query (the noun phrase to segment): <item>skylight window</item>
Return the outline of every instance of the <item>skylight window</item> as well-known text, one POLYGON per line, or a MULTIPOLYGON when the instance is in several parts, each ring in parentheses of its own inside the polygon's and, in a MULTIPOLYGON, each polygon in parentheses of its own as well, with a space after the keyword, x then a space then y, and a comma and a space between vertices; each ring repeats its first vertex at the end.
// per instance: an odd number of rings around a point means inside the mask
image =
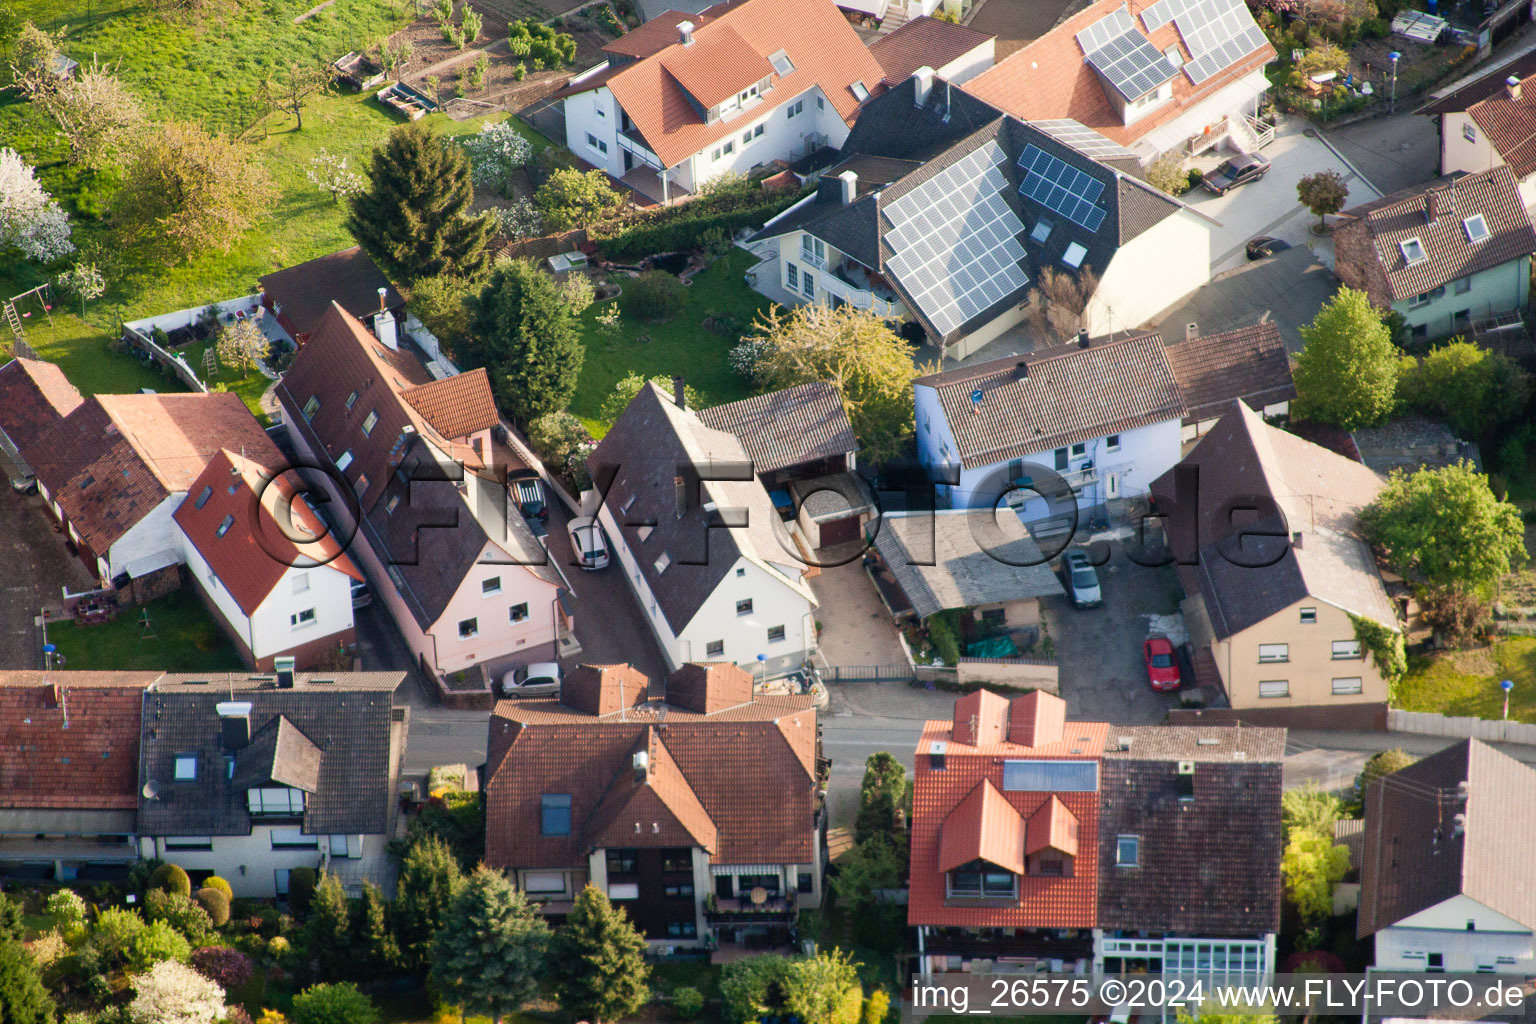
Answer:
POLYGON ((769 59, 776 73, 781 76, 786 76, 795 70, 795 66, 785 51, 781 49, 770 56, 769 59))
POLYGON ((856 99, 860 102, 867 100, 870 95, 869 91, 862 80, 853 82, 850 88, 856 99))
POLYGON ((1400 249, 1406 263, 1412 265, 1427 259, 1427 253, 1420 239, 1415 236, 1400 243, 1400 249))
POLYGON ((351 464, 354 458, 352 450, 349 449, 336 459, 336 466, 339 471, 345 471, 351 464))
POLYGON ((226 515, 221 522, 216 531, 217 537, 222 538, 229 532, 234 522, 234 517, 231 515, 226 515))
POLYGON ((1079 243, 1075 242, 1069 244, 1062 258, 1064 264, 1075 269, 1080 267, 1086 255, 1086 247, 1079 243))
POLYGON ((212 490, 211 486, 205 486, 202 490, 195 502, 195 508, 199 509, 203 508, 210 498, 212 494, 212 490))
POLYGON ((1036 224, 1030 235, 1031 240, 1037 243, 1043 243, 1047 240, 1054 228, 1054 224, 1050 220, 1042 218, 1036 224))
POLYGON ((1163 51, 1164 56, 1175 69, 1182 67, 1184 61, 1183 56, 1177 44, 1173 44, 1163 51))
POLYGON ((1463 221, 1464 226, 1469 242, 1476 244, 1485 240, 1490 237, 1491 233, 1487 225, 1483 214, 1476 214, 1463 221))
POLYGON ((175 781, 195 781, 197 776, 197 758, 195 754, 177 754, 174 759, 173 777, 175 781))
POLYGON ((670 553, 664 552, 653 562, 657 574, 664 573, 671 563, 670 553))

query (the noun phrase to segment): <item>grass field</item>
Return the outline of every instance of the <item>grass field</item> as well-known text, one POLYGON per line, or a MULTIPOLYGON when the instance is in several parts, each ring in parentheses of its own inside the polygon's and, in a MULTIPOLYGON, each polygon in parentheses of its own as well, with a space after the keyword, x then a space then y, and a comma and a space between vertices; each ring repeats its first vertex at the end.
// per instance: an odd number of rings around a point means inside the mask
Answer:
POLYGON ((582 316, 583 334, 586 350, 581 379, 570 407, 599 438, 608 426, 597 419, 601 405, 621 377, 632 371, 647 377, 682 375, 710 406, 736 400, 750 393, 745 381, 732 370, 726 357, 741 333, 717 334, 700 327, 706 316, 729 317, 745 331, 770 301, 747 286, 742 276, 757 260, 748 252, 735 248, 694 278, 682 313, 667 323, 648 323, 623 315, 615 332, 605 332, 595 318, 612 303, 595 302, 582 316))
POLYGON ((76 388, 86 395, 101 393, 129 393, 148 388, 163 392, 184 390, 179 381, 146 368, 129 354, 111 352, 107 347, 110 338, 106 333, 71 314, 63 313, 55 307, 52 325, 36 314, 25 322, 27 340, 43 359, 57 364, 76 388))
POLYGON ((1408 673, 1400 685, 1397 705, 1404 710, 1498 719, 1502 716, 1503 696, 1498 682, 1507 678, 1515 683, 1510 698, 1510 719, 1536 723, 1536 638, 1515 637, 1499 641, 1486 648, 1411 658, 1408 673))
POLYGON ((110 622, 81 627, 70 623, 54 623, 48 627, 48 640, 56 645, 70 670, 123 670, 162 669, 172 672, 211 671, 236 671, 243 667, 239 657, 192 590, 185 588, 139 608, 129 608, 110 622), (147 610, 155 637, 145 638, 140 614, 147 610))

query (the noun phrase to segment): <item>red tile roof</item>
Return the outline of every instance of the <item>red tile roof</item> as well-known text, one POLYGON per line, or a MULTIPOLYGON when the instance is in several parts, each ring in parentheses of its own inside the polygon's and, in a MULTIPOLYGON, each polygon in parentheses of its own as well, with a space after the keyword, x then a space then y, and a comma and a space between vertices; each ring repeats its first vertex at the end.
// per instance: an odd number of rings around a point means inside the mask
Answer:
POLYGON ((18 356, 0 368, 0 427, 25 458, 30 447, 46 430, 80 405, 84 399, 55 364, 18 356))
POLYGON ((224 449, 210 461, 173 517, 247 617, 252 616, 291 567, 328 566, 360 582, 365 578, 304 500, 297 499, 291 475, 274 476, 285 463, 281 454, 269 440, 264 449, 237 454, 224 449), (227 516, 232 524, 220 537, 219 531, 227 516), (200 509, 197 505, 206 487, 209 496, 200 509), (316 540, 303 540, 303 533, 316 540))
POLYGON ((893 31, 876 39, 869 47, 870 52, 880 64, 885 73, 884 84, 894 85, 905 80, 921 67, 941 68, 996 38, 988 33, 928 16, 924 16, 905 23, 893 31))
MULTIPOLYGON (((1261 50, 1245 56, 1196 87, 1182 71, 1173 81, 1173 101, 1126 126, 1106 95, 1106 87, 1086 60, 1075 35, 1118 9, 1127 8, 1141 31, 1140 13, 1158 0, 1099 0, 961 87, 968 92, 1026 121, 1071 118, 1094 129, 1120 145, 1128 145, 1277 57, 1267 41, 1261 50)), ((1145 35, 1159 52, 1178 45, 1185 61, 1191 57, 1173 21, 1145 35)))
POLYGON ((476 368, 456 375, 428 382, 403 391, 400 396, 446 438, 459 439, 496 426, 501 422, 485 368, 476 368))
POLYGON ((1030 747, 1041 747, 1061 742, 1065 734, 1066 702, 1042 691, 1035 691, 1012 700, 1009 705, 1008 742, 1030 747))
POLYGON ((579 83, 580 91, 606 84, 649 147, 670 167, 740 130, 742 124, 749 123, 819 86, 834 111, 851 125, 861 104, 850 87, 860 81, 873 91, 885 73, 835 5, 825 0, 744 0, 701 22, 689 48, 677 41, 613 73, 579 83), (689 101, 689 90, 698 89, 697 101, 708 107, 772 73, 771 88, 757 105, 710 124, 689 101), (767 58, 782 48, 795 67, 787 76, 773 74, 767 58))
POLYGON ((1523 179, 1536 170, 1536 74, 1522 80, 1518 98, 1513 97, 1507 87, 1467 108, 1466 112, 1483 132, 1486 138, 1517 178, 1523 179))
POLYGON ((660 14, 602 47, 605 52, 638 59, 648 57, 680 41, 678 25, 685 21, 694 24, 695 30, 712 19, 704 13, 692 14, 683 11, 669 10, 660 14))
POLYGON ((135 809, 138 802, 138 759, 143 689, 162 675, 157 671, 79 672, 6 671, 0 674, 0 807, 19 809, 92 810, 135 809))
POLYGON ((718 830, 659 736, 657 725, 647 725, 641 738, 631 752, 631 770, 626 774, 621 772, 593 814, 581 838, 587 848, 628 847, 636 844, 636 836, 644 836, 646 844, 673 847, 696 846, 712 854, 718 849, 718 830), (647 760, 643 767, 635 762, 642 752, 647 760))
POLYGON ((560 699, 562 704, 577 711, 599 716, 611 714, 646 703, 648 690, 648 679, 645 674, 626 664, 614 665, 581 665, 565 675, 561 688, 560 699))
POLYGON ((750 702, 753 695, 753 678, 751 673, 730 662, 702 664, 692 663, 682 666, 669 677, 665 698, 668 703, 701 713, 711 713, 750 702))
POLYGON ((977 860, 982 860, 1017 874, 1024 874, 1025 821, 991 781, 983 779, 946 817, 940 829, 939 872, 948 872, 977 860))
POLYGON ((1046 849, 1054 849, 1073 857, 1077 857, 1079 846, 1079 825, 1074 815, 1057 797, 1053 796, 1036 810, 1029 820, 1026 832, 1025 853, 1031 855, 1046 849))

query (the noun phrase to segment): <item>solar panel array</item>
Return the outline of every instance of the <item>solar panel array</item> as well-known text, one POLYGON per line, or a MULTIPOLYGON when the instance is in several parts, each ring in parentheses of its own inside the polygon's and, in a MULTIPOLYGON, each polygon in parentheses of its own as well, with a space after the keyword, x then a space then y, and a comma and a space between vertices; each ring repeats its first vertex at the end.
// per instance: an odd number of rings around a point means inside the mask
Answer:
POLYGON ((1192 56, 1183 68, 1192 83, 1198 85, 1265 45, 1266 39, 1242 0, 1160 0, 1141 13, 1142 22, 1149 33, 1173 21, 1192 56))
POLYGON ((1008 792, 1093 792, 1099 790, 1098 763, 1091 760, 1004 760, 1003 791, 1008 792))
POLYGON ((1019 190, 1022 195, 1045 206, 1091 232, 1097 231, 1106 216, 1106 211, 1096 205, 1105 188, 1104 182, 1074 167, 1030 143, 1019 157, 1019 166, 1026 172, 1019 190))
POLYGON ((1137 159, 1137 155, 1127 148, 1115 143, 1099 132, 1073 119, 1054 119, 1028 122, 1030 126, 1047 134, 1057 141, 1070 147, 1083 155, 1096 160, 1137 159))
POLYGON ((1139 32, 1133 30, 1110 40, 1103 46, 1087 55, 1087 62, 1127 100, 1134 100, 1154 90, 1177 75, 1178 69, 1139 32))
POLYGON ((1127 9, 1123 6, 1076 34, 1075 38, 1086 55, 1103 46, 1112 39, 1134 31, 1134 23, 1127 9))
POLYGON ((998 166, 1007 156, 993 140, 882 209, 890 225, 884 236, 894 253, 886 264, 940 334, 944 336, 1028 283, 1028 277, 1018 265, 1026 252, 1017 237, 1025 227, 1003 196, 1009 182, 998 166))

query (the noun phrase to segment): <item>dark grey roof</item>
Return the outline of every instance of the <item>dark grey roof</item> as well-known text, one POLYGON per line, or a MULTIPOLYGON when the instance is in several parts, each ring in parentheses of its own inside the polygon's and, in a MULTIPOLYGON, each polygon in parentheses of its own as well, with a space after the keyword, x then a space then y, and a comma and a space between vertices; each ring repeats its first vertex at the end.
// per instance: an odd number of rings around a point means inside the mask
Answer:
POLYGON ((994 510, 946 510, 935 513, 887 514, 881 520, 875 546, 921 619, 947 609, 1062 594, 1064 589, 1035 542, 1015 517, 1004 518, 1001 526, 994 510))
POLYGON ((837 388, 829 382, 811 382, 699 411, 699 419, 707 426, 736 436, 759 474, 846 454, 858 450, 858 445, 837 388))
POLYGON ((1275 321, 1263 322, 1216 334, 1199 334, 1191 338, 1178 335, 1168 340, 1167 356, 1188 409, 1185 423, 1196 423, 1219 417, 1234 400, 1241 399, 1260 412, 1268 405, 1289 401, 1296 396, 1286 349, 1275 321))
POLYGON ((141 730, 140 779, 153 796, 139 795, 138 830, 143 835, 246 835, 251 829, 245 788, 263 783, 264 764, 292 786, 294 780, 310 785, 302 827, 306 834, 376 834, 386 831, 394 796, 400 751, 392 751, 393 692, 405 676, 401 673, 343 673, 299 675, 292 689, 279 689, 271 677, 176 676, 159 681, 146 692, 141 730), (217 704, 232 700, 250 703, 251 744, 239 750, 225 750, 217 704), (189 754, 197 758, 196 780, 174 781, 175 758, 189 754), (225 755, 235 757, 233 779, 225 755), (286 719, 292 732, 286 734, 279 719, 286 719))
POLYGON ((1237 727, 1150 727, 1112 728, 1111 749, 1104 754, 1099 819, 1100 844, 1098 918, 1100 927, 1229 937, 1260 936, 1280 930, 1280 866, 1283 843, 1281 804, 1284 730, 1237 727), (1126 835, 1139 837, 1139 867, 1123 867, 1116 864, 1117 838, 1126 835), (1180 799, 1180 760, 1194 760, 1193 799, 1180 799), (1114 750, 1116 736, 1131 739, 1129 751, 1114 750))

